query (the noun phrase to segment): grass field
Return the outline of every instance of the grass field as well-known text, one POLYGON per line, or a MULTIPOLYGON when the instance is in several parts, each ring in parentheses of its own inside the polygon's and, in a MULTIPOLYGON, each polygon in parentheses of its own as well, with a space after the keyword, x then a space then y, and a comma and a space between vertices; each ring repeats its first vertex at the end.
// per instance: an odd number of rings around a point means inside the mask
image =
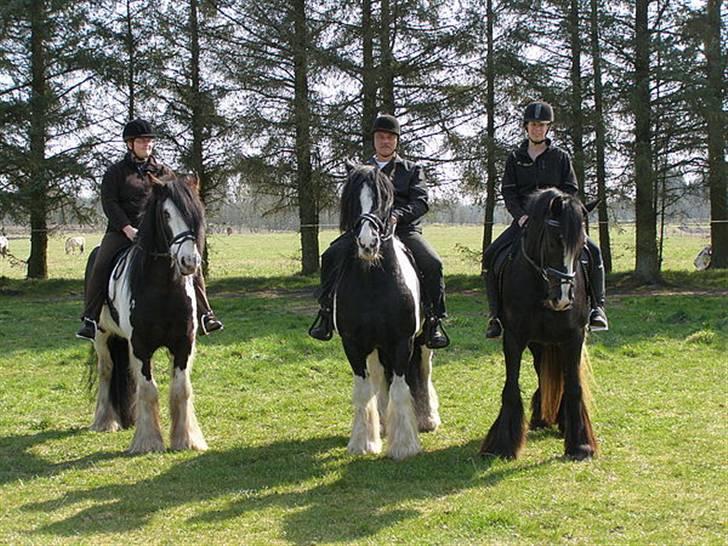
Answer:
MULTIPOLYGON (((0 264, 0 544, 135 544, 139 543, 224 544, 726 544, 728 501, 726 393, 728 384, 728 275, 720 272, 691 273, 693 257, 706 241, 695 237, 671 237, 666 249, 665 276, 675 294, 615 293, 632 264, 628 233, 615 234, 615 264, 609 308, 611 331, 591 336, 589 347, 595 379, 593 421, 602 451, 592 462, 574 463, 562 460, 563 441, 552 432, 531 433, 521 459, 512 462, 478 457, 478 445, 497 413, 504 369, 499 345, 483 339, 485 304, 477 275, 478 265, 463 248, 478 251, 481 237, 476 228, 430 227, 426 233, 444 259, 448 273, 451 347, 437 354, 433 378, 440 397, 443 424, 437 432, 422 436, 424 454, 398 464, 383 457, 352 457, 345 451, 351 424, 351 375, 339 342, 317 343, 305 335, 315 309, 310 294, 316 280, 294 276, 298 263, 296 234, 262 234, 212 238, 210 290, 214 307, 227 329, 200 341, 193 376, 198 417, 211 449, 204 453, 174 452, 132 457, 125 454, 133 432, 102 434, 88 432, 94 403, 84 384, 89 345, 73 338, 79 312, 83 258, 65 256, 60 239, 51 240, 49 282, 22 282, 23 271, 0 264), (703 290, 698 294, 680 291, 683 286, 703 290)), ((161 352, 154 360, 163 398, 168 394, 168 363, 161 352)), ((526 358, 521 383, 524 399, 535 389, 534 375, 526 358)), ((163 407, 163 425, 169 427, 168 411, 163 407)), ((324 245, 333 232, 322 235, 324 245)))

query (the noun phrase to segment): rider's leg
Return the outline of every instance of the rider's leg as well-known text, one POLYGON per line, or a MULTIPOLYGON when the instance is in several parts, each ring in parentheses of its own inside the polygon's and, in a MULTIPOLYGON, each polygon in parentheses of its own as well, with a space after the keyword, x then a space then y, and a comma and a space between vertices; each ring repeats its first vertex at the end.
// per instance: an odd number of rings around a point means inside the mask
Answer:
POLYGON ((485 283, 489 309, 489 314, 488 323, 486 331, 486 338, 492 339, 496 339, 500 337, 502 333, 502 324, 500 320, 498 276, 495 270, 497 257, 514 242, 520 234, 521 229, 515 220, 507 229, 486 248, 484 259, 484 265, 486 272, 485 283))
POLYGON ((422 296, 427 322, 425 330, 426 342, 427 347, 434 349, 443 348, 449 345, 450 341, 442 325, 442 319, 447 317, 445 302, 445 287, 442 262, 438 254, 429 244, 419 232, 398 233, 398 237, 412 253, 423 278, 422 287, 422 296))
POLYGON ((197 306, 197 313, 199 325, 199 331, 202 335, 206 335, 213 331, 224 329, 223 323, 215 317, 206 294, 206 287, 202 271, 200 271, 193 277, 193 282, 196 296, 197 306))
POLYGON ((604 331, 608 330, 608 320, 604 309, 605 303, 605 274, 601 250, 591 239, 587 238, 586 248, 589 261, 589 270, 591 293, 591 310, 589 320, 589 326, 592 331, 604 331))
POLYGON ((100 244, 91 273, 86 285, 84 293, 85 307, 81 317, 82 325, 76 336, 82 339, 94 340, 102 307, 106 298, 107 284, 113 260, 117 253, 132 244, 122 232, 108 232, 104 236, 100 244))
POLYGON ((323 341, 331 340, 333 333, 333 295, 338 274, 344 255, 351 243, 351 237, 338 237, 327 249, 322 255, 321 260, 320 283, 318 298, 320 308, 317 316, 308 332, 311 337, 323 341))

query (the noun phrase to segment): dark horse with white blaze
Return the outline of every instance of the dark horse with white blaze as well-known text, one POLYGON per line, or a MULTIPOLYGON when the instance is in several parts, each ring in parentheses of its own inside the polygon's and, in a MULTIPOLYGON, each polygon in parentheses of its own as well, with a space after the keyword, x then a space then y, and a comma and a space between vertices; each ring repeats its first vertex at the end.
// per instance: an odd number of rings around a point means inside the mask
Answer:
POLYGON ((354 375, 353 397, 354 415, 352 434, 348 446, 350 454, 377 453, 381 452, 380 415, 385 421, 383 425, 388 441, 387 455, 395 459, 403 459, 421 452, 417 431, 434 431, 440 423, 437 396, 431 381, 432 351, 425 346, 422 334, 424 322, 418 274, 404 246, 395 235, 389 221, 395 191, 388 177, 376 167, 347 162, 348 178, 342 193, 340 225, 344 237, 350 239, 350 251, 340 266, 334 296, 334 326, 340 337, 354 375))
POLYGON ((510 458, 517 457, 525 441, 525 419, 519 384, 519 376, 522 353, 528 347, 533 355, 539 386, 532 398, 531 430, 557 424, 565 439, 565 453, 568 458, 580 460, 594 456, 597 446, 587 408, 589 393, 585 376, 588 366, 585 341, 589 311, 586 282, 580 261, 585 242, 585 219, 588 211, 578 199, 552 188, 538 191, 529 202, 527 225, 505 263, 502 275, 502 298, 503 348, 506 364, 506 381, 502 394, 502 404, 499 415, 483 441, 481 453, 510 458))
MULTIPOLYGON (((91 429, 98 431, 112 431, 136 425, 135 433, 129 452, 136 453, 164 450, 159 417, 158 389, 152 374, 151 357, 158 348, 167 347, 172 357, 172 378, 170 384, 171 448, 205 450, 207 445, 198 424, 193 405, 190 375, 195 352, 197 316, 193 276, 198 273, 204 241, 204 210, 198 195, 198 180, 193 175, 161 180, 152 178, 153 188, 146 205, 135 243, 118 257, 108 282, 106 303, 103 307, 94 344, 98 360, 97 366, 99 383, 95 415, 91 429)), ((87 268, 87 279, 94 257, 92 253, 87 268)))

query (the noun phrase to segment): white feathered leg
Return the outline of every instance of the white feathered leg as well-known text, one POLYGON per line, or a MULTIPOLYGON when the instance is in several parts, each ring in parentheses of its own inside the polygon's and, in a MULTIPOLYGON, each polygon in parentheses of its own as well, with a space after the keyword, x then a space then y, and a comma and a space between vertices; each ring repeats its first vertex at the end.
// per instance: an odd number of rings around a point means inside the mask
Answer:
POLYGON ((370 380, 354 374, 353 389, 353 397, 354 415, 351 438, 348 444, 348 453, 355 454, 380 453, 382 448, 379 426, 379 415, 374 390, 370 380))
POLYGON ((98 386, 94 419, 90 427, 91 430, 99 432, 114 432, 121 429, 118 415, 111 403, 110 390, 113 362, 107 343, 110 336, 108 333, 98 332, 94 343, 95 351, 97 356, 98 386))
POLYGON ((191 369, 195 351, 193 345, 185 371, 173 366, 170 390, 170 406, 171 422, 170 441, 172 450, 190 449, 202 451, 206 450, 208 447, 198 423, 194 409, 192 387, 190 379, 191 369))
POLYGON ((422 346, 421 350, 420 371, 420 380, 419 389, 415 396, 415 409, 417 417, 418 430, 422 432, 428 432, 435 431, 441 423, 439 412, 439 400, 432 381, 432 365, 433 351, 425 346, 422 346))
POLYGON ((134 436, 129 453, 144 453, 154 451, 164 451, 164 445, 162 437, 159 415, 159 397, 156 383, 153 378, 147 380, 142 373, 142 362, 134 356, 130 343, 130 365, 137 380, 136 403, 136 427, 134 436))
POLYGON ((401 460, 419 453, 421 449, 417 433, 417 423, 412 396, 404 377, 395 375, 389 390, 389 401, 387 411, 387 421, 388 455, 396 460, 401 460))
POLYGON ((383 437, 386 433, 386 424, 387 407, 389 395, 389 388, 384 369, 379 359, 379 351, 375 349, 367 358, 367 368, 370 382, 376 394, 377 404, 380 426, 380 433, 383 437))

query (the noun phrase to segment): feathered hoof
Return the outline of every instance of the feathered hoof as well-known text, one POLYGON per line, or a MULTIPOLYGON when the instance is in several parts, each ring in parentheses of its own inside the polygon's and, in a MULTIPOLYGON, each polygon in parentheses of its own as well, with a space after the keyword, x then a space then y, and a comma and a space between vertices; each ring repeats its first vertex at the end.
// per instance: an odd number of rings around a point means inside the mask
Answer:
POLYGON ((439 415, 434 416, 429 416, 425 418, 418 418, 418 432, 435 432, 441 423, 439 415))
POLYGON ((534 431, 545 429, 549 428, 550 426, 545 420, 537 418, 532 418, 529 424, 529 430, 534 431))
POLYGON ((97 420, 92 423, 89 427, 91 431, 98 432, 116 432, 122 429, 121 425, 119 423, 116 419, 108 419, 106 420, 97 420))
POLYGON ((377 454, 381 453, 382 447, 381 441, 375 442, 367 441, 362 444, 358 444, 352 441, 350 441, 347 447, 348 454, 355 455, 377 454))
POLYGON ((594 450, 590 445, 586 444, 582 444, 572 449, 566 451, 565 455, 566 459, 573 461, 582 461, 592 459, 594 455, 594 450))
POLYGON ((482 443, 479 454, 484 457, 496 457, 507 460, 515 460, 519 455, 520 450, 509 447, 493 445, 482 443))
POLYGON ((171 449, 176 451, 189 449, 197 451, 206 451, 208 448, 208 444, 202 436, 196 437, 189 436, 191 437, 183 438, 179 439, 172 442, 171 449))
POLYGON ((152 452, 164 452, 165 450, 164 444, 161 437, 157 438, 153 438, 139 439, 135 437, 134 441, 128 451, 129 454, 140 454, 152 452))
POLYGON ((387 451, 387 456, 394 460, 399 461, 412 457, 420 453, 422 450, 418 442, 417 444, 413 445, 406 445, 394 446, 390 445, 387 451))

